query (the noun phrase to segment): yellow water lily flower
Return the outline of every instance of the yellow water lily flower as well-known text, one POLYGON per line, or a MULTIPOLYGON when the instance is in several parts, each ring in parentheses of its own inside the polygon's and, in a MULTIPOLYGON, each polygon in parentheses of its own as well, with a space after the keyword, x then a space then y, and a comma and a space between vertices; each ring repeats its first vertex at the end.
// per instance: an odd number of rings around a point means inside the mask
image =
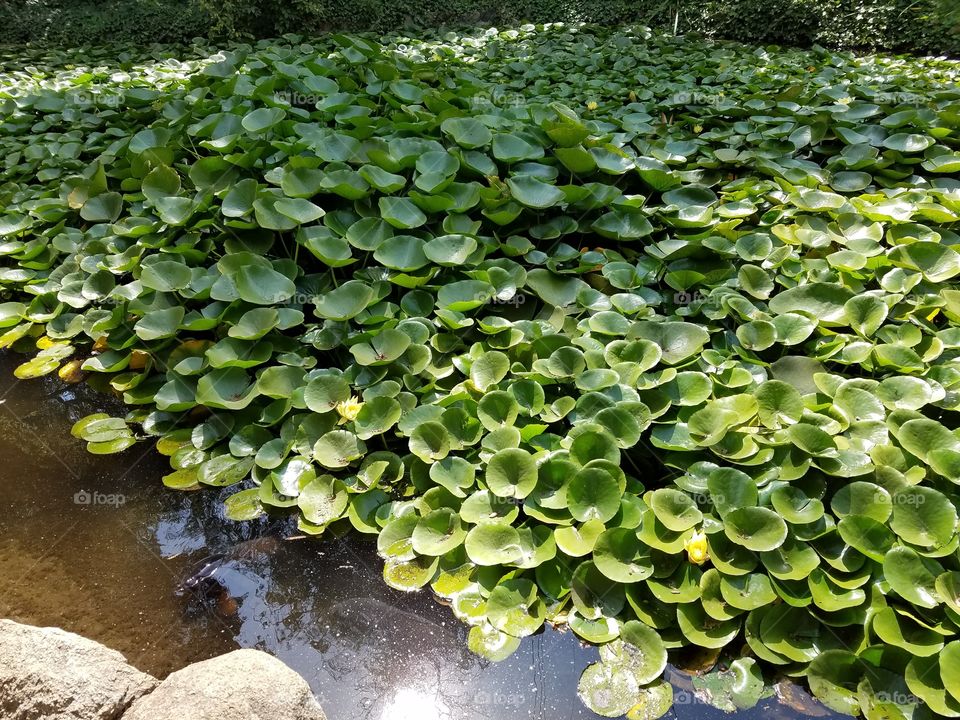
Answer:
POLYGON ((336 410, 341 417, 341 423, 355 420, 364 404, 355 395, 349 399, 341 402, 336 405, 336 410))
POLYGON ((63 382, 72 383, 79 383, 86 377, 86 373, 81 369, 82 361, 78 360, 71 360, 59 368, 58 375, 63 382))
POLYGON ((700 134, 703 130, 703 126, 698 124, 693 126, 693 132, 696 134, 700 134))
POLYGON ((592 111, 597 109, 598 105, 596 101, 590 101, 586 103, 586 105, 587 109, 592 111))
POLYGON ((706 534, 701 531, 695 531, 691 538, 685 541, 684 546, 687 552, 689 561, 697 565, 701 565, 709 559, 706 534))
POLYGON ((632 102, 636 101, 637 97, 635 92, 631 90, 628 95, 629 100, 632 102))
POLYGON ((134 350, 131 354, 129 365, 130 370, 137 370, 144 369, 150 356, 147 352, 140 350, 134 350))

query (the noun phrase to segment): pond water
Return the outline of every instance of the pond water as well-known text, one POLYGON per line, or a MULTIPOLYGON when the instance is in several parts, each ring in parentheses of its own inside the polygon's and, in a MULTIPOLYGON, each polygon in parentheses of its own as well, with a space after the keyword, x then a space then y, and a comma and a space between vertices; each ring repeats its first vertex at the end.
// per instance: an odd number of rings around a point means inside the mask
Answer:
MULTIPOLYGON (((549 629, 525 641, 512 657, 495 665, 466 650, 467 629, 426 592, 408 594, 389 589, 383 582, 374 544, 364 538, 284 540, 297 532, 282 520, 238 524, 224 519, 217 490, 181 494, 164 488, 158 479, 169 470, 166 461, 145 442, 118 456, 92 456, 68 433, 74 421, 92 412, 111 411, 111 400, 82 385, 65 385, 55 378, 18 382, 11 373, 21 358, 0 353, 0 616, 36 625, 54 625, 90 637, 122 652, 133 665, 160 678, 192 662, 243 647, 261 648, 286 662, 308 680, 331 720, 478 720, 596 718, 575 695, 579 674, 599 656, 595 648, 583 647, 572 633, 549 629), (203 602, 180 588, 183 581, 211 554, 225 555, 216 575, 226 591, 203 602)), ((830 713, 793 688, 789 705, 771 697, 752 710, 730 716, 702 703, 690 693, 689 675, 670 671, 679 699, 670 716, 680 719, 828 717, 830 713)))

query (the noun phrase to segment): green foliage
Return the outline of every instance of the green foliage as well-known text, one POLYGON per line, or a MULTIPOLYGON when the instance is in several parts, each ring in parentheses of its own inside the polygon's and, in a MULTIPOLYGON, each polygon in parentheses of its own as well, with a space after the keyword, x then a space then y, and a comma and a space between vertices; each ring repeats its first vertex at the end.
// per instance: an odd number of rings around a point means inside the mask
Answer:
POLYGON ((573 2, 569 0, 522 0, 499 2, 492 0, 419 0, 415 3, 393 3, 382 0, 293 0, 198 0, 215 21, 214 33, 226 37, 269 37, 289 33, 316 32, 332 28, 341 29, 391 31, 401 27, 433 27, 443 25, 477 23, 504 24, 523 22, 582 22, 606 24, 637 22, 656 28, 747 42, 799 46, 819 45, 844 48, 868 48, 920 52, 960 52, 960 20, 949 0, 712 0, 652 0, 644 3, 625 0, 597 0, 593 2, 573 2))
MULTIPOLYGON (((330 11, 328 3, 323 0, 248 0, 244 2, 219 2, 215 0, 197 0, 198 4, 214 20, 209 32, 212 37, 236 39, 236 38, 273 37, 288 33, 319 32, 328 28, 327 21, 330 11)), ((367 16, 361 6, 356 7, 354 18, 367 16)))
POLYGON ((189 42, 193 37, 207 37, 210 27, 210 17, 195 0, 105 0, 100 2, 63 0, 0 0, 0 25, 3 29, 2 44, 37 43, 49 46, 77 46, 93 44, 124 43, 128 44, 189 42))
POLYGON ((549 621, 605 647, 580 679, 580 697, 600 714, 656 719, 671 707, 671 689, 660 677, 670 652, 686 646, 753 654, 696 682, 723 709, 752 707, 763 694, 763 668, 807 678, 814 693, 835 711, 893 717, 960 714, 958 521, 960 376, 960 66, 952 61, 765 49, 655 35, 641 28, 525 27, 463 35, 301 38, 117 59, 110 51, 24 52, 2 76, 3 132, 0 136, 0 346, 33 352, 16 375, 84 374, 132 407, 126 418, 87 416, 73 430, 95 452, 119 452, 148 435, 170 462, 168 488, 233 487, 225 512, 239 522, 268 513, 292 515, 304 534, 375 534, 387 584, 406 591, 430 586, 470 628, 469 647, 495 662, 549 621))
POLYGON ((754 43, 884 50, 927 53, 960 53, 960 13, 954 0, 763 0, 593 0, 589 3, 564 0, 418 0, 404 4, 382 0, 114 0, 74 3, 63 0, 0 0, 0 26, 5 28, 5 43, 37 42, 47 45, 174 42, 189 43, 193 38, 246 39, 278 37, 285 34, 312 34, 342 29, 390 32, 402 28, 478 25, 509 25, 524 22, 583 22, 605 24, 642 23, 654 28, 754 43))
POLYGON ((817 44, 829 47, 852 48, 867 48, 876 47, 898 51, 950 52, 956 54, 960 48, 960 20, 947 15, 940 0, 781 0, 775 3, 764 0, 709 0, 705 3, 684 5, 681 13, 690 28, 718 37, 747 42, 808 46, 817 44))

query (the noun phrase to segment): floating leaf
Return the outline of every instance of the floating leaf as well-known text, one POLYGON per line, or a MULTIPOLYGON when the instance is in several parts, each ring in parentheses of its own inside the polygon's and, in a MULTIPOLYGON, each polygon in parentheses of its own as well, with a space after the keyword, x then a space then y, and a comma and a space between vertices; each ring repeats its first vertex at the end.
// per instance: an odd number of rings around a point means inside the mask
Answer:
POLYGON ((522 552, 519 535, 514 527, 498 523, 479 524, 471 529, 466 536, 465 545, 469 558, 478 565, 484 566, 510 563, 520 559, 522 552))
POLYGON ((786 538, 787 529, 785 524, 778 514, 769 509, 760 507, 745 507, 728 512, 724 518, 724 530, 727 536, 732 542, 754 551, 768 551, 773 550, 780 546, 786 538))

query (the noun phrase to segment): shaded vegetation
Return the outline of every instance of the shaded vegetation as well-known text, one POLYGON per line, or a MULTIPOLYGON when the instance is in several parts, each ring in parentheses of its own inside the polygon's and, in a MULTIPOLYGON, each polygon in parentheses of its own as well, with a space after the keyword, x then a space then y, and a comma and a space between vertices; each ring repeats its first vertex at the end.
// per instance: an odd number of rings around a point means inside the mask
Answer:
POLYGON ((931 54, 960 52, 960 12, 954 0, 646 0, 639 2, 623 0, 512 0, 420 0, 404 3, 377 0, 114 0, 75 2, 68 0, 0 0, 0 27, 4 27, 3 43, 35 42, 47 45, 79 45, 111 43, 191 42, 192 38, 243 39, 276 37, 288 33, 305 34, 347 29, 392 32, 402 28, 454 25, 506 25, 531 22, 643 23, 657 29, 742 41, 807 47, 816 44, 828 47, 876 49, 931 54))

